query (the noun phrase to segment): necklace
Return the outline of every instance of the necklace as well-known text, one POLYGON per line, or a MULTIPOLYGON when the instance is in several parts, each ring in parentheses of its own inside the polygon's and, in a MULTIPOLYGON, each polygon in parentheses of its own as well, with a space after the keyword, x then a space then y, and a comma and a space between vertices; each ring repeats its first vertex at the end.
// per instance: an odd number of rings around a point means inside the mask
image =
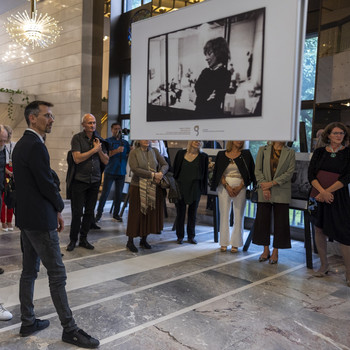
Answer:
POLYGON ((333 149, 329 144, 328 146, 331 151, 331 155, 329 155, 333 158, 337 157, 336 156, 336 152, 342 148, 342 145, 338 146, 334 151, 333 149))

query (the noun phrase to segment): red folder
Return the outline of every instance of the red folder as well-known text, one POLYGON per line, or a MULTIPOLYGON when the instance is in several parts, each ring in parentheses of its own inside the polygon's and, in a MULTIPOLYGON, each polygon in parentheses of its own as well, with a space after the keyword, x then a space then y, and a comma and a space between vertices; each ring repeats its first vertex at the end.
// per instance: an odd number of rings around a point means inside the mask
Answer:
MULTIPOLYGON (((340 174, 326 171, 322 170, 321 170, 318 172, 316 177, 321 186, 325 189, 326 189, 336 182, 338 179, 340 174)), ((319 191, 315 189, 317 188, 312 187, 311 194, 310 192, 310 197, 316 197, 319 193, 319 191)))

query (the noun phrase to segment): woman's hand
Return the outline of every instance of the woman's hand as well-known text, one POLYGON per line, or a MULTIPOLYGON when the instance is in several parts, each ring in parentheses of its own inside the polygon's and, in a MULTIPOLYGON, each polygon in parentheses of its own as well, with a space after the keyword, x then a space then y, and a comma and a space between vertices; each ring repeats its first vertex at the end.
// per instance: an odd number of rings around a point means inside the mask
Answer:
POLYGON ((160 183, 160 182, 163 177, 163 173, 161 172, 156 172, 158 173, 154 173, 154 180, 156 183, 160 183))
POLYGON ((331 204, 333 202, 334 198, 333 194, 331 192, 323 191, 325 192, 321 192, 314 198, 318 201, 321 202, 325 202, 329 204, 331 204))
POLYGON ((263 196, 266 201, 269 201, 271 198, 271 191, 268 189, 264 190, 263 191, 263 196))
POLYGON ((264 192, 264 190, 269 190, 272 186, 273 188, 274 183, 272 181, 270 182, 264 182, 260 184, 260 186, 264 192))

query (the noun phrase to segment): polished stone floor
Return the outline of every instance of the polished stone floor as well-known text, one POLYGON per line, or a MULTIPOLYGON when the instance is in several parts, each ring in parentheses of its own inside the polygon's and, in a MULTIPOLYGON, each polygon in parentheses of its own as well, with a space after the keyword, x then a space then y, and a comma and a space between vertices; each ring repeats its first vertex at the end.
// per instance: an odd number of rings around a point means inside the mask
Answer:
MULTIPOLYGON (((140 249, 136 255, 126 250, 125 224, 128 212, 124 213, 124 224, 112 220, 107 206, 101 222, 102 229, 89 232, 89 241, 95 245, 93 252, 79 247, 71 253, 64 251, 69 239, 70 208, 68 203, 64 212, 66 227, 61 236, 61 245, 68 276, 67 289, 70 304, 77 322, 80 327, 100 339, 101 349, 142 350, 206 350, 254 350, 262 349, 271 350, 298 349, 323 350, 350 349, 350 288, 344 284, 344 270, 341 259, 335 255, 330 257, 332 271, 327 277, 319 279, 312 276, 312 271, 305 267, 305 254, 302 242, 293 241, 291 250, 280 251, 280 259, 278 264, 259 263, 260 248, 251 244, 248 252, 240 251, 236 254, 220 252, 218 244, 213 242, 213 228, 207 225, 197 225, 197 235, 198 245, 176 244, 176 236, 172 229, 172 219, 168 219, 162 234, 148 236, 153 250, 140 249)), ((43 266, 36 283, 35 306, 37 317, 51 320, 50 327, 33 336, 21 339, 18 335, 20 324, 18 285, 21 269, 21 259, 19 231, 0 233, 0 266, 6 270, 0 277, 0 297, 14 317, 11 321, 0 322, 0 349, 72 349, 76 347, 60 342, 62 330, 49 295, 46 273, 43 266)), ((314 256, 315 268, 319 260, 314 256)))

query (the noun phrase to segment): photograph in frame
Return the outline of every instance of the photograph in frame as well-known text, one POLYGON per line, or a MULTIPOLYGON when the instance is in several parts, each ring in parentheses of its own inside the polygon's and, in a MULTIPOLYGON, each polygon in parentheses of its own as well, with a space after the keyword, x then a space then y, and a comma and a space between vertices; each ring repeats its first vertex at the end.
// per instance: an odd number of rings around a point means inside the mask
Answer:
POLYGON ((255 10, 219 19, 149 38, 148 43, 148 76, 147 89, 148 93, 147 110, 147 121, 188 120, 215 118, 249 117, 254 116, 261 117, 262 103, 264 39, 265 7, 255 10))
POLYGON ((175 11, 134 23, 132 27, 133 42, 131 60, 131 138, 138 139, 147 138, 169 140, 216 140, 241 139, 253 141, 275 139, 287 141, 294 140, 298 134, 298 123, 300 104, 301 72, 306 26, 307 0, 212 0, 185 7, 175 11), (219 86, 211 90, 209 83, 199 84, 210 91, 202 96, 196 87, 203 71, 208 72, 210 56, 206 59, 204 52, 208 41, 219 38, 225 42, 229 50, 230 58, 225 57, 216 68, 220 68, 225 84, 223 93, 219 86), (288 31, 277 30, 288 27, 288 31), (251 29, 243 30, 244 26, 251 29), (234 26, 234 31, 228 29, 234 26), (192 36, 198 40, 191 40, 192 36), (261 32, 255 28, 261 28, 261 32))

